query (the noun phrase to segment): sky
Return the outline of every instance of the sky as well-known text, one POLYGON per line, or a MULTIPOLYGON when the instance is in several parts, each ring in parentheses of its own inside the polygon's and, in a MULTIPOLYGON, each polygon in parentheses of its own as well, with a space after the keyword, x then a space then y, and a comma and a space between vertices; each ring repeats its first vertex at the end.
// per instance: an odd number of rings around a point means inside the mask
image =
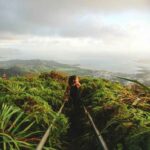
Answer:
POLYGON ((74 0, 0 0, 0 60, 9 59, 39 59, 54 60, 65 63, 80 64, 89 67, 94 67, 100 69, 110 69, 114 67, 117 70, 123 67, 116 65, 119 63, 123 65, 129 65, 134 66, 130 61, 137 61, 150 60, 150 46, 149 42, 150 36, 150 0, 74 0))

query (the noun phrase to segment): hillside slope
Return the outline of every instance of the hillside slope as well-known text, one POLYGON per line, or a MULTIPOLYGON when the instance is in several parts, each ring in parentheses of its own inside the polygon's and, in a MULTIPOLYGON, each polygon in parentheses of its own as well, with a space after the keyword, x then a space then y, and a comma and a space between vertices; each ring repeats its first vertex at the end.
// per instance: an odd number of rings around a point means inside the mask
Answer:
POLYGON ((9 69, 15 67, 16 67, 25 72, 34 72, 38 73, 41 72, 45 72, 43 71, 47 72, 51 70, 64 71, 70 73, 68 74, 72 74, 76 73, 74 74, 85 75, 92 75, 92 72, 94 71, 87 69, 82 69, 79 67, 74 66, 76 65, 71 65, 59 63, 55 61, 42 60, 36 59, 34 60, 14 60, 4 61, 0 61, 0 68, 3 69, 9 69))
POLYGON ((146 85, 150 85, 150 70, 145 69, 141 67, 140 67, 138 72, 135 74, 136 73, 131 74, 116 72, 112 72, 105 70, 97 70, 81 68, 80 66, 72 65, 65 64, 56 62, 57 61, 43 60, 36 59, 34 60, 14 60, 4 61, 0 61, 0 75, 4 74, 6 72, 9 77, 11 76, 22 75, 29 73, 35 73, 48 72, 52 70, 66 72, 71 75, 71 74, 75 74, 81 76, 90 76, 99 77, 107 79, 114 81, 119 81, 126 84, 128 82, 126 81, 120 80, 117 78, 118 76, 123 77, 125 77, 138 80, 144 84, 146 85), (17 70, 19 71, 16 71, 17 70))
MULTIPOLYGON (((72 137, 72 135, 68 135, 67 133, 72 126, 70 126, 70 119, 67 114, 71 113, 71 107, 65 107, 63 113, 59 116, 57 116, 57 112, 62 104, 63 100, 63 96, 66 86, 67 77, 65 74, 55 72, 43 73, 40 75, 33 75, 21 77, 15 77, 8 80, 4 80, 0 78, 0 141, 1 139, 0 147, 4 150, 11 149, 9 150, 18 149, 22 150, 27 149, 35 149, 45 132, 48 126, 52 124, 54 117, 57 121, 53 123, 53 127, 50 135, 45 145, 45 149, 62 150, 67 150, 67 145, 65 140, 67 140, 66 136, 72 137)), ((82 103, 85 105, 92 116, 95 123, 105 140, 109 148, 113 150, 150 150, 150 144, 150 93, 144 91, 141 87, 136 85, 128 86, 124 86, 119 83, 100 78, 86 77, 81 77, 81 95, 82 103)), ((78 150, 90 150, 94 147, 95 150, 101 149, 93 130, 84 113, 81 118, 78 116, 74 117, 79 119, 78 125, 82 128, 82 132, 77 137, 75 145, 81 149, 78 150)))

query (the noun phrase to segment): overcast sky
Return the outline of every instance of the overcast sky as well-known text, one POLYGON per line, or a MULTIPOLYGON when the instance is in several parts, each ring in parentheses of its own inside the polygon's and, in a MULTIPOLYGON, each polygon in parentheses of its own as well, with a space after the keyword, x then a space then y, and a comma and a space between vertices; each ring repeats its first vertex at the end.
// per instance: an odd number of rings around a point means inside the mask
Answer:
POLYGON ((50 59, 76 63, 86 60, 89 61, 97 60, 106 58, 106 62, 109 59, 118 59, 123 57, 125 59, 150 59, 150 46, 149 42, 150 38, 150 5, 149 0, 0 0, 0 58, 15 59, 13 58, 30 59, 35 58, 46 59, 50 59))

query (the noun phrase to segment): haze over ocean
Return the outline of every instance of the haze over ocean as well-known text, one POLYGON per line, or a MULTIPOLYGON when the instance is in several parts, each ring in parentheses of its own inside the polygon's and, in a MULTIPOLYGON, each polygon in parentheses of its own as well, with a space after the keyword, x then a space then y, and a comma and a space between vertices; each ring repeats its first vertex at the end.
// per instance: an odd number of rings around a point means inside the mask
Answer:
POLYGON ((140 66, 149 70, 150 62, 149 64, 150 56, 150 46, 149 42, 150 36, 150 0, 115 0, 117 1, 109 0, 91 0, 93 1, 85 0, 61 0, 63 1, 57 0, 16 0, 12 1, 8 0, 0 0, 0 60, 19 59, 30 59, 53 60, 63 63, 74 64, 80 64, 81 67, 118 72, 133 73, 137 72, 140 66))

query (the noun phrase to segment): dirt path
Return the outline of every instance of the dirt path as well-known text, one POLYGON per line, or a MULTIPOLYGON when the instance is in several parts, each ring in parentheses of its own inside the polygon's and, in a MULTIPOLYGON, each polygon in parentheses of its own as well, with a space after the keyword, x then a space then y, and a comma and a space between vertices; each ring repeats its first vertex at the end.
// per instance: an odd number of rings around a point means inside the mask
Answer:
POLYGON ((103 148, 98 143, 98 141, 95 133, 84 111, 83 107, 79 107, 79 108, 75 110, 74 109, 70 109, 64 114, 69 118, 69 122, 70 126, 68 130, 68 132, 65 137, 65 140, 67 144, 65 146, 65 150, 103 150, 103 148))
POLYGON ((68 132, 65 138, 66 138, 67 143, 66 146, 66 150, 81 150, 82 145, 81 140, 82 137, 85 132, 84 124, 86 117, 85 119, 85 115, 82 107, 77 110, 70 109, 66 114, 67 117, 68 115, 69 120, 70 128, 69 126, 68 132))

